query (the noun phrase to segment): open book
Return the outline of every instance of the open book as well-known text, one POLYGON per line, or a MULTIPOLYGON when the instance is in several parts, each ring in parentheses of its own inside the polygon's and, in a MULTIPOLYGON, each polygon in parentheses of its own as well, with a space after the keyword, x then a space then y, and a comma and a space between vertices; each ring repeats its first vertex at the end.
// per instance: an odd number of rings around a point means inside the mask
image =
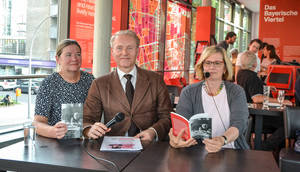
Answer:
POLYGON ((182 129, 185 128, 185 131, 182 137, 186 140, 190 139, 192 137, 197 140, 199 139, 203 140, 205 138, 211 138, 212 136, 212 118, 206 113, 201 113, 193 115, 190 119, 191 120, 188 120, 183 116, 174 112, 171 112, 171 118, 173 131, 173 135, 177 136, 182 129))
POLYGON ((143 148, 141 142, 139 138, 130 137, 120 136, 104 136, 103 142, 102 142, 101 146, 100 151, 141 151, 143 148))
POLYGON ((62 104, 61 111, 62 112, 61 117, 61 121, 65 123, 67 126, 68 130, 66 134, 63 139, 80 138, 81 138, 82 134, 83 120, 83 104, 81 103, 75 103, 73 104, 62 104))

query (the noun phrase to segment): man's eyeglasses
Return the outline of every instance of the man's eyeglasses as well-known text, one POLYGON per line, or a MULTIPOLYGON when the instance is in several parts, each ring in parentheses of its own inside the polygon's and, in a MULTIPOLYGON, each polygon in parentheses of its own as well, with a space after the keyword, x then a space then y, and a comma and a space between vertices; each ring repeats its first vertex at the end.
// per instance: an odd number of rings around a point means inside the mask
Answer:
POLYGON ((223 66, 221 65, 225 62, 221 61, 204 61, 203 65, 206 66, 212 66, 212 65, 216 67, 218 67, 223 66))

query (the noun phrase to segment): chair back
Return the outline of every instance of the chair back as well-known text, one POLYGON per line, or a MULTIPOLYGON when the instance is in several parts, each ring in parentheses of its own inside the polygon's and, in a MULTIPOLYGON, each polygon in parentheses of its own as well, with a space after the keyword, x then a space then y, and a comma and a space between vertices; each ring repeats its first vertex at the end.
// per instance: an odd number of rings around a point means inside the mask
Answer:
POLYGON ((286 143, 286 147, 289 147, 290 145, 290 141, 291 139, 295 139, 295 134, 297 129, 300 129, 300 107, 287 107, 285 112, 284 113, 284 125, 285 135, 286 143))
POLYGON ((175 101, 175 97, 179 97, 181 89, 180 91, 180 87, 173 85, 167 85, 167 87, 169 94, 172 106, 174 109, 176 106, 175 101))
POLYGON ((244 135, 245 135, 245 138, 249 146, 251 146, 251 133, 253 122, 253 118, 254 117, 250 116, 248 118, 248 123, 247 128, 244 135))

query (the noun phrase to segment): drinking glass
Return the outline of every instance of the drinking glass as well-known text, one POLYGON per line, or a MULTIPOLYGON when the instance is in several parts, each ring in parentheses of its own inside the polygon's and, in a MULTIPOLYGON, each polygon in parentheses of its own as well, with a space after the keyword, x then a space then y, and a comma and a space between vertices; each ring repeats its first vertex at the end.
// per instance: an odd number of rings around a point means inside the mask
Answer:
POLYGON ((28 120, 23 123, 24 137, 24 146, 30 149, 34 148, 36 137, 36 129, 31 120, 28 120))
POLYGON ((280 108, 283 109, 283 103, 285 96, 285 91, 283 90, 279 90, 278 93, 277 99, 280 105, 280 108))
POLYGON ((268 109, 269 100, 270 90, 270 86, 265 86, 267 85, 263 86, 263 93, 264 97, 263 102, 263 109, 268 109))

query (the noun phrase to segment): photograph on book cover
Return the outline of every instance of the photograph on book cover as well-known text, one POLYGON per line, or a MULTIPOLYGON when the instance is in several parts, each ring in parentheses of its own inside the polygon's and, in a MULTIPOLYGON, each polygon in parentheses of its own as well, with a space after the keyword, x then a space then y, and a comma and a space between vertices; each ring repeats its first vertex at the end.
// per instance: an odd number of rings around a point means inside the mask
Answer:
POLYGON ((83 114, 83 105, 80 103, 75 103, 73 104, 62 104, 62 110, 61 121, 65 123, 67 125, 68 131, 63 139, 78 138, 79 138, 82 136, 82 132, 83 114))
POLYGON ((210 118, 193 118, 193 117, 189 120, 190 122, 191 132, 191 136, 196 139, 199 140, 199 139, 202 140, 206 138, 211 138, 212 134, 212 119, 210 118))

